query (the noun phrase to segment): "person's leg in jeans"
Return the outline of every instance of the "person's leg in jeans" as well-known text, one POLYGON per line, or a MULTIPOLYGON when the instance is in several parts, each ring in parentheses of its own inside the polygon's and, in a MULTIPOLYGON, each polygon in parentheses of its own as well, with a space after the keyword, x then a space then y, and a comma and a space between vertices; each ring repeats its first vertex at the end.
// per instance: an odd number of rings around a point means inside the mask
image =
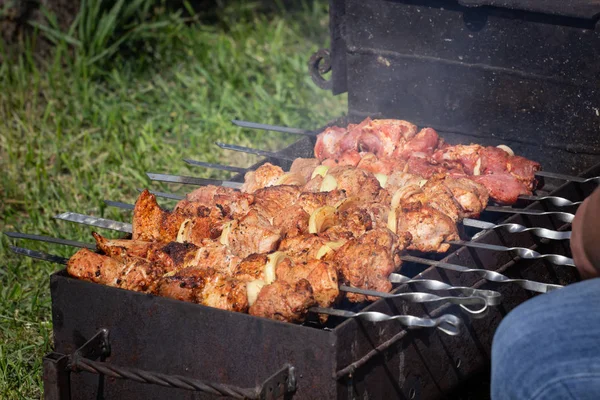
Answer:
POLYGON ((522 304, 507 315, 500 325, 494 337, 492 349, 492 383, 491 388, 492 400, 516 399, 521 400, 585 399, 596 400, 600 399, 600 277, 571 285, 544 295, 538 296, 522 304))

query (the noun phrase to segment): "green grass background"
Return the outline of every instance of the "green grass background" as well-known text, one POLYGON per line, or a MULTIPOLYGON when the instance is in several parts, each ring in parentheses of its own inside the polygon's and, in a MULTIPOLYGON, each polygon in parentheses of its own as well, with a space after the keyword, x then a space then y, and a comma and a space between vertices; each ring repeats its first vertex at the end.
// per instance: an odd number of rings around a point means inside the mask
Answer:
MULTIPOLYGON (((184 165, 182 157, 246 166, 258 158, 220 150, 212 144, 216 140, 274 150, 295 139, 284 135, 238 129, 228 121, 235 118, 314 129, 343 114, 347 107, 344 95, 335 97, 313 85, 306 67, 311 53, 328 45, 327 1, 317 1, 287 9, 276 7, 264 12, 258 4, 244 1, 219 3, 208 11, 194 10, 185 3, 181 9, 168 9, 156 1, 137 0, 129 2, 115 1, 99 6, 100 1, 82 1, 82 11, 69 30, 58 30, 49 14, 47 24, 35 24, 38 32, 18 55, 2 42, 0 48, 4 61, 0 67, 0 230, 28 232, 91 242, 90 228, 53 220, 55 213, 70 211, 128 221, 130 213, 104 206, 103 199, 134 202, 137 188, 148 187, 183 193, 191 187, 151 184, 145 175, 146 171, 209 177, 224 177, 228 174, 184 165), (40 59, 30 48, 42 37, 55 43, 51 55, 40 59)), ((0 399, 40 398, 42 394, 41 359, 52 347, 52 325, 50 311, 49 275, 61 266, 15 256, 8 248, 13 244, 68 257, 74 249, 30 241, 13 241, 2 235, 0 242, 0 399)))

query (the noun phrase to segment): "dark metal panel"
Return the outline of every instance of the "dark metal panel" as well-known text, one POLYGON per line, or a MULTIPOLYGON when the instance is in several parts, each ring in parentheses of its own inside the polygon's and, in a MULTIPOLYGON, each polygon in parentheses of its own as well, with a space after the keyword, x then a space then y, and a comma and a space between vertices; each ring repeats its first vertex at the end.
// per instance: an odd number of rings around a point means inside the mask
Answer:
POLYGON ((600 3, 595 0, 459 0, 460 3, 467 6, 483 6, 485 5, 504 8, 516 9, 535 12, 553 14, 589 19, 595 19, 600 13, 600 3))
MULTIPOLYGON (((188 376, 198 379, 247 387, 258 385, 288 362, 295 367, 298 384, 296 397, 310 399, 331 398, 335 396, 335 382, 332 377, 335 367, 335 337, 331 332, 254 317, 244 314, 227 312, 212 308, 94 284, 69 278, 64 271, 51 276, 52 309, 56 352, 70 354, 102 328, 110 329, 112 351, 106 362, 164 373, 188 376)), ((214 398, 183 390, 166 388, 82 373, 71 375, 71 393, 73 399, 95 398, 100 393, 106 398, 182 399, 197 399, 214 398)))
MULTIPOLYGON (((553 78, 562 82, 597 87, 600 68, 597 62, 600 56, 600 32, 594 31, 594 24, 581 20, 573 20, 486 7, 480 8, 461 7, 455 1, 431 0, 367 0, 346 0, 346 45, 350 52, 371 49, 394 52, 407 57, 420 58, 430 61, 454 63, 488 69, 500 73, 520 74, 524 76, 553 78)), ((353 81, 349 76, 350 87, 353 81)))
POLYGON ((345 16, 345 7, 346 0, 329 0, 329 23, 331 47, 330 51, 331 55, 332 83, 332 93, 335 95, 343 93, 347 91, 346 51, 346 42, 345 37, 346 33, 345 16))

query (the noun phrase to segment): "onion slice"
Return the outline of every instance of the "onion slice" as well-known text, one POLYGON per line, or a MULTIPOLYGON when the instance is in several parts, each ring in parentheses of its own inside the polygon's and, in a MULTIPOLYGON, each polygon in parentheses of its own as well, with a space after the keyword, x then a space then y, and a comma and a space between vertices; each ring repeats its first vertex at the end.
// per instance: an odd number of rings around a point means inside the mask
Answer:
POLYGON ((333 206, 323 206, 316 209, 310 216, 308 229, 310 234, 317 234, 322 232, 335 224, 336 210, 333 206))

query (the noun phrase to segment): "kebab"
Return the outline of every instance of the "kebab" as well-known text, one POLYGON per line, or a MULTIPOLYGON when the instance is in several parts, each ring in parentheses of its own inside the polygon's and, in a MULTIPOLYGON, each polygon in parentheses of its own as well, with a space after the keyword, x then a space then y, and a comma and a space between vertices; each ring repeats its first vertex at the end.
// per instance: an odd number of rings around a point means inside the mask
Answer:
MULTIPOLYGON (((424 128, 418 132, 415 125, 403 120, 372 120, 368 118, 358 124, 351 124, 344 128, 333 126, 316 135, 315 156, 323 165, 351 165, 377 173, 388 174, 392 171, 404 171, 423 176, 427 178, 434 174, 445 173, 454 176, 462 176, 480 183, 486 187, 494 201, 504 204, 514 204, 520 195, 528 196, 541 183, 535 178, 541 167, 538 163, 515 155, 508 146, 486 147, 478 145, 463 145, 451 146, 445 143, 433 128, 424 128)), ((217 144, 224 148, 235 149, 230 145, 217 144)))

